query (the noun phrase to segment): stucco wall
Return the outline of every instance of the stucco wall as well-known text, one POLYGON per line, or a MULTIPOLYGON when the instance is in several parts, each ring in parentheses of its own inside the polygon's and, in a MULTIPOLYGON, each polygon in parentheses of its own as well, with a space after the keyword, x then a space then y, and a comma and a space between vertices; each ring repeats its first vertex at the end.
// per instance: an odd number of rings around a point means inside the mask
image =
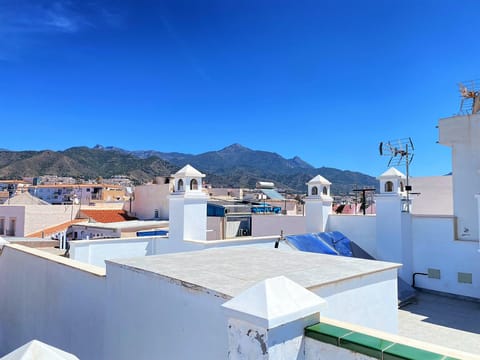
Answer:
POLYGON ((218 240, 222 238, 223 236, 223 217, 218 217, 208 216, 207 219, 207 240, 218 240))
MULTIPOLYGON (((397 261, 403 263, 404 278, 407 283, 412 284, 412 274, 416 272, 427 273, 429 268, 440 270, 440 279, 435 279, 420 275, 416 277, 416 286, 423 288, 466 296, 480 298, 480 261, 479 244, 475 241, 462 241, 454 239, 455 218, 451 216, 427 215, 412 215, 410 226, 405 226, 403 230, 406 234, 400 235, 391 222, 385 221, 379 225, 385 238, 379 238, 378 242, 390 241, 394 239, 402 245, 397 261), (472 284, 458 282, 458 272, 472 274, 472 284)), ((376 222, 378 217, 369 216, 330 215, 327 230, 332 231, 336 230, 340 231, 377 259, 375 247, 378 246, 376 238, 376 222)), ((410 214, 399 214, 405 217, 410 214)))
POLYGON ((125 360, 136 359, 140 360, 156 358, 169 359, 225 359, 227 355, 227 323, 220 306, 227 299, 179 282, 146 272, 132 271, 110 263, 107 267, 108 278, 107 287, 108 298, 113 300, 106 309, 105 351, 109 359, 125 360))
POLYGON ((175 241, 163 236, 158 236, 154 237, 140 237, 116 239, 92 240, 79 240, 70 242, 70 258, 82 262, 105 268, 105 260, 136 257, 190 251, 201 250, 206 248, 236 246, 249 246, 253 244, 273 248, 273 244, 277 238, 265 237, 253 238, 249 237, 239 238, 232 240, 206 241, 175 241))
POLYGON ((9 218, 16 218, 16 226, 15 236, 24 236, 52 226, 67 222, 76 217, 78 206, 62 205, 27 205, 23 206, 5 205, 0 207, 0 218, 5 218, 6 228, 9 224, 9 218))
POLYGON ((46 205, 27 205, 25 211, 25 234, 27 235, 31 233, 75 219, 79 208, 79 206, 71 205, 54 205, 50 206, 46 205))
POLYGON ((105 259, 126 258, 137 257, 155 254, 154 244, 155 244, 154 238, 150 237, 141 237, 126 240, 122 239, 95 240, 75 241, 70 241, 70 258, 79 261, 101 267, 105 267, 105 259))
POLYGON ((371 328, 396 334, 398 332, 397 293, 397 270, 393 269, 375 273, 367 276, 358 277, 333 283, 316 288, 311 288, 310 290, 327 301, 327 305, 323 311, 321 316, 326 316, 338 320, 345 321, 371 328))
POLYGON ((24 236, 25 234, 24 228, 25 218, 25 206, 19 206, 9 205, 7 206, 0 206, 0 218, 4 218, 4 229, 5 233, 1 236, 5 236, 10 233, 11 229, 10 228, 10 221, 13 217, 15 220, 15 236, 24 236))
POLYGON ((376 216, 372 215, 361 216, 359 215, 342 215, 330 214, 328 219, 326 231, 340 231, 348 238, 359 246, 375 258, 376 256, 376 216))
POLYGON ((279 236, 282 229, 285 235, 292 234, 302 234, 306 232, 306 216, 300 216, 265 215, 252 215, 252 236, 267 236, 274 235, 279 236))
POLYGON ((440 270, 440 279, 435 279, 424 276, 416 276, 416 285, 420 287, 439 291, 480 298, 480 260, 479 245, 477 241, 464 241, 454 240, 454 223, 455 219, 452 217, 438 217, 412 216, 413 272, 428 272, 428 268, 436 269, 440 270), (458 272, 467 273, 472 274, 472 284, 458 283, 458 272))
POLYGON ((155 209, 158 209, 160 219, 168 219, 169 215, 169 203, 168 199, 169 191, 169 184, 149 184, 135 187, 135 198, 132 202, 132 214, 140 219, 153 219, 155 214, 155 209))
POLYGON ((105 302, 105 277, 87 270, 87 265, 80 264, 76 267, 66 266, 61 261, 70 261, 32 249, 28 249, 17 245, 5 246, 0 257, 0 349, 2 356, 34 338, 71 353, 82 359, 103 359, 104 316, 105 302))

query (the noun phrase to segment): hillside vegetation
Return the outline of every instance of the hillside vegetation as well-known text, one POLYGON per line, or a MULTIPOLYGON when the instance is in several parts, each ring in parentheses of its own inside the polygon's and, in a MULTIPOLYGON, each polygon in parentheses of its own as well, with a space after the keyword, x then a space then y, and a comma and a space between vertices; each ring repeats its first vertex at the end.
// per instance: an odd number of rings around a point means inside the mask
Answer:
POLYGON ((365 174, 325 167, 315 168, 298 157, 286 159, 276 153, 249 149, 239 144, 234 144, 218 151, 212 151, 196 155, 179 153, 165 153, 152 150, 144 151, 133 151, 112 147, 97 146, 93 148, 83 147, 75 147, 62 151, 0 151, 0 179, 18 179, 43 175, 69 176, 81 179, 108 178, 115 175, 126 175, 138 184, 150 181, 156 176, 169 176, 185 165, 190 164, 207 175, 206 181, 216 187, 255 187, 256 181, 273 181, 278 188, 294 192, 306 192, 306 181, 319 174, 332 182, 332 194, 348 194, 355 188, 379 186, 375 178, 365 174))

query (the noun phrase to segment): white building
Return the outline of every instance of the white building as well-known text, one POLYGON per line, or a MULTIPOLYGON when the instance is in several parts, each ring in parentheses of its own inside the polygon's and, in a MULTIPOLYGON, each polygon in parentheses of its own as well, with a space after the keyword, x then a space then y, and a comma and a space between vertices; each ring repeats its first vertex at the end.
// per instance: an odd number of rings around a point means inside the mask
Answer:
POLYGON ((134 190, 134 194, 130 201, 126 203, 126 208, 131 215, 143 220, 159 219, 164 220, 168 219, 169 215, 168 196, 173 189, 173 185, 168 177, 157 177, 155 183, 136 186, 134 190))
POLYGON ((39 232, 50 227, 68 222, 75 218, 78 212, 78 205, 73 205, 55 206, 48 203, 25 192, 17 195, 11 198, 5 203, 0 205, 0 236, 13 236, 22 237, 27 236, 33 233, 39 232))
POLYGON ((5 245, 0 257, 0 290, 7 295, 0 298, 0 356, 35 338, 85 359, 149 359, 154 358, 183 359, 197 358, 206 359, 343 359, 404 358, 413 354, 416 359, 435 358, 480 359, 478 355, 466 353, 397 336, 397 269, 402 265, 399 276, 409 282, 415 277, 417 287, 480 299, 478 248, 479 221, 478 186, 479 150, 465 130, 471 127, 479 128, 480 114, 457 118, 440 121, 441 142, 454 147, 453 174, 453 214, 428 213, 428 206, 415 213, 415 197, 410 208, 403 174, 394 168, 379 176, 381 192, 377 196, 377 216, 332 215, 328 180, 316 177, 310 181, 303 232, 340 231, 379 261, 295 251, 275 234, 238 240, 207 241, 206 205, 208 197, 202 190, 203 174, 188 166, 173 175, 175 192, 170 195, 170 236, 71 243, 72 260, 16 245, 5 245))

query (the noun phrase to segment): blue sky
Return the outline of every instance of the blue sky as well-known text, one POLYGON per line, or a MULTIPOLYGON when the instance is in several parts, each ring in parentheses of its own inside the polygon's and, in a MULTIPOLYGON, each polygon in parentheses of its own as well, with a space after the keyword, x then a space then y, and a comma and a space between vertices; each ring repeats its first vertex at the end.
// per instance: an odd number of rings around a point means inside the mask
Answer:
POLYGON ((249 148, 276 152, 287 158, 297 155, 317 167, 326 166, 363 172, 375 176, 386 170, 388 159, 378 155, 378 142, 411 136, 416 147, 410 175, 417 176, 446 174, 451 170, 450 149, 437 144, 437 119, 458 113, 460 102, 457 82, 478 78, 477 26, 480 3, 473 1, 412 0, 384 1, 265 1, 195 0, 133 1, 0 0, 0 122, 3 126, 0 147, 12 150, 61 150, 74 146, 110 145, 132 150, 148 149, 194 153, 218 150, 233 143, 239 143, 249 148))

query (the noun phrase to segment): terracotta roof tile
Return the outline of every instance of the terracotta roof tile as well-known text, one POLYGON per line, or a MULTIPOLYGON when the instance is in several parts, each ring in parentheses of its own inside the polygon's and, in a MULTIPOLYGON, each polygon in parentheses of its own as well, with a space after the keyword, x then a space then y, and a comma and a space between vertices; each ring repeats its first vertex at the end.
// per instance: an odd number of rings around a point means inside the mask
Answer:
POLYGON ((127 212, 124 210, 80 210, 81 215, 94 220, 94 221, 102 223, 106 223, 119 222, 131 220, 135 220, 136 218, 128 216, 127 212))

